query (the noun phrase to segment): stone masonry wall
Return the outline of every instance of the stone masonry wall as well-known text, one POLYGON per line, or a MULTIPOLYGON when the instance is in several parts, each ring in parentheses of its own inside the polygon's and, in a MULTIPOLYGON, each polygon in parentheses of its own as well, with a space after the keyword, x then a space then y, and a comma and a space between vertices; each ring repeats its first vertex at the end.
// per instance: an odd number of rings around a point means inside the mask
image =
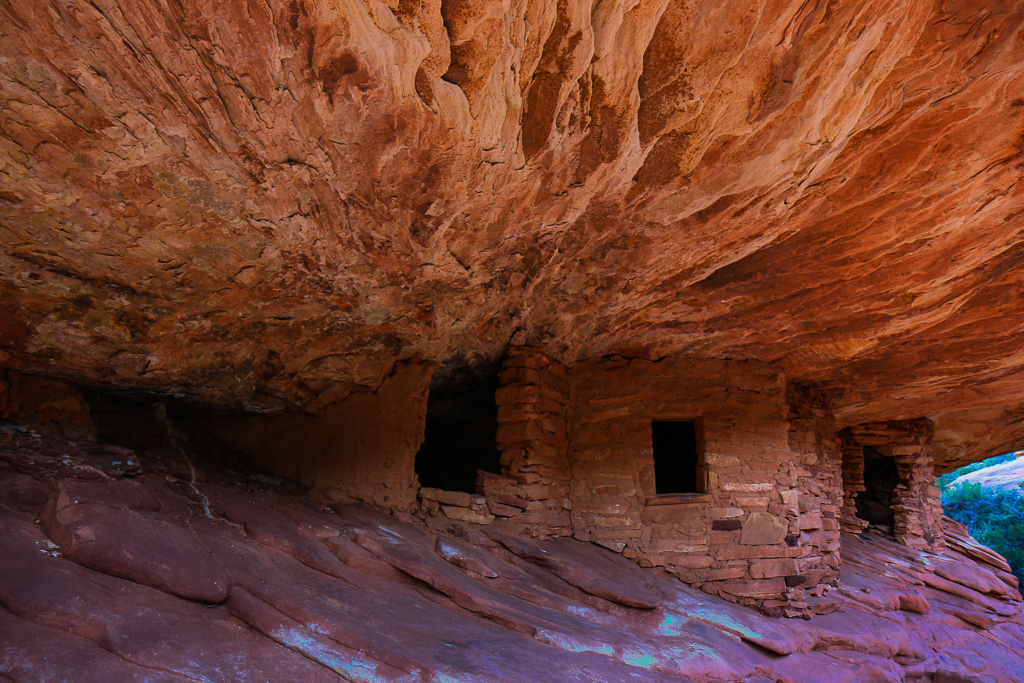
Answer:
POLYGON ((501 474, 479 472, 477 495, 423 488, 419 492, 421 514, 430 525, 455 522, 496 523, 516 533, 540 537, 568 535, 598 543, 646 566, 662 566, 689 584, 734 601, 791 616, 807 613, 806 595, 821 595, 839 576, 839 515, 842 498, 841 457, 828 401, 811 387, 788 384, 780 371, 766 364, 742 361, 673 359, 657 362, 616 358, 587 361, 567 369, 531 348, 514 348, 505 361, 497 396, 501 474), (652 420, 693 420, 697 426, 700 493, 657 495, 652 440, 652 420))
POLYGON ((444 523, 444 519, 481 524, 499 523, 511 532, 539 538, 566 536, 571 534, 566 429, 565 419, 569 389, 568 375, 564 367, 536 350, 524 347, 512 347, 502 365, 501 385, 496 394, 498 413, 497 445, 501 455, 501 473, 477 471, 477 494, 422 488, 419 493, 421 515, 431 524, 444 523))
POLYGON ((841 528, 844 532, 856 534, 863 532, 868 526, 868 522, 857 515, 856 497, 865 490, 864 479, 864 459, 863 446, 841 442, 843 496, 840 517, 841 528))
POLYGON ((812 595, 820 594, 826 585, 834 585, 839 578, 840 558, 839 518, 842 501, 842 457, 832 407, 826 396, 812 387, 800 384, 790 384, 787 390, 787 400, 790 408, 789 449, 800 458, 789 467, 787 483, 793 482, 796 491, 782 495, 787 502, 786 516, 790 519, 791 534, 798 534, 798 545, 814 549, 807 557, 796 559, 797 569, 807 580, 802 586, 812 595))
POLYGON ((572 366, 568 424, 573 531, 576 537, 604 545, 647 566, 662 566, 688 583, 737 602, 798 613, 805 590, 833 580, 837 566, 838 456, 826 436, 828 422, 811 407, 802 407, 792 431, 784 376, 771 366, 754 362, 676 359, 659 361, 599 359, 572 366), (656 496, 651 420, 695 420, 699 426, 699 447, 704 455, 698 471, 705 493, 656 496))
POLYGON ((863 490, 863 447, 871 446, 883 455, 894 458, 899 471, 900 482, 894 492, 893 509, 895 516, 894 536, 897 541, 913 548, 936 550, 944 545, 940 492, 935 483, 934 460, 931 447, 932 423, 928 419, 867 423, 844 429, 840 434, 843 441, 845 498, 843 516, 856 515, 855 499, 858 492, 863 490))
POLYGON ((569 389, 568 373, 562 365, 533 349, 522 347, 510 348, 501 373, 501 387, 497 393, 498 415, 497 445, 501 453, 502 477, 480 472, 479 490, 487 499, 489 508, 527 535, 541 537, 565 536, 571 533, 569 511, 569 478, 565 419, 569 389))

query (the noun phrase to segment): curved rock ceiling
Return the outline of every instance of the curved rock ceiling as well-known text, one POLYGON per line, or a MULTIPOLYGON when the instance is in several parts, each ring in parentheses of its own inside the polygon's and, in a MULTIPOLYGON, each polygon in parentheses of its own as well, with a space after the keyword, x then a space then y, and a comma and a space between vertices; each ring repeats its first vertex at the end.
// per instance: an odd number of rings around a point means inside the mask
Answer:
POLYGON ((397 359, 498 353, 510 341, 537 345, 566 361, 606 354, 747 357, 780 363, 794 379, 822 382, 835 391, 842 422, 931 415, 952 458, 978 458, 1024 439, 1024 302, 1024 6, 1002 1, 616 0, 284 0, 41 0, 27 4, 0 0, 0 294, 0 364, 94 383, 167 392, 236 407, 314 409, 357 387, 375 387, 397 359))

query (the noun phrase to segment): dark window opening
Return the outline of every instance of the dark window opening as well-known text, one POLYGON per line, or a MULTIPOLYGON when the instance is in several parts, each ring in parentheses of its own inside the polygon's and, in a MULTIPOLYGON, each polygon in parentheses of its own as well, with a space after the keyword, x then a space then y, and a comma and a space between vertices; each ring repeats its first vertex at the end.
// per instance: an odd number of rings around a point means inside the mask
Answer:
POLYGON ((656 490, 656 494, 703 493, 703 488, 699 473, 700 456, 697 441, 697 424, 693 421, 652 421, 652 434, 656 490))
POLYGON ((899 470, 894 458, 886 456, 873 448, 864 447, 864 482, 865 490, 858 494, 855 502, 858 517, 872 524, 892 527, 894 523, 894 512, 892 508, 894 492, 900 481, 899 470))
POLYGON ((415 469, 421 486, 456 491, 476 493, 477 470, 500 473, 500 454, 496 445, 497 413, 495 394, 499 384, 500 361, 458 361, 438 370, 432 378, 429 390, 424 440, 416 456, 415 469))

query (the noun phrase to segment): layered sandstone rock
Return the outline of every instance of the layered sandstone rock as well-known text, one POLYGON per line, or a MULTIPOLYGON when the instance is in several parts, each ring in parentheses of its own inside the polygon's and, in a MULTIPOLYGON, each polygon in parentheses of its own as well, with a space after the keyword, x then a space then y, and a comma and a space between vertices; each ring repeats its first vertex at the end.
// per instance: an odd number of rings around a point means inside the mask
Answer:
POLYGON ((510 340, 537 346, 566 363, 603 355, 730 357, 777 363, 792 380, 822 382, 835 393, 842 422, 933 416, 942 466, 1008 449, 1022 436, 1021 261, 1024 201, 1019 185, 1024 149, 1024 9, 994 1, 746 2, 556 2, 545 0, 403 2, 295 0, 160 3, 100 1, 8 3, 0 7, 0 296, 0 366, 184 396, 233 407, 319 409, 357 390, 377 388, 397 361, 499 353, 510 340))
POLYGON ((686 587, 661 569, 644 569, 602 548, 568 538, 538 541, 459 523, 428 530, 364 506, 322 506, 300 495, 227 470, 210 468, 175 447, 138 454, 110 445, 79 451, 74 444, 21 434, 0 436, 0 676, 18 681, 225 681, 248 680, 357 681, 794 681, 1020 681, 1024 643, 1020 595, 1003 559, 972 541, 960 525, 946 521, 947 548, 935 553, 906 548, 876 535, 844 536, 840 588, 807 604, 817 615, 810 621, 773 619, 686 587))

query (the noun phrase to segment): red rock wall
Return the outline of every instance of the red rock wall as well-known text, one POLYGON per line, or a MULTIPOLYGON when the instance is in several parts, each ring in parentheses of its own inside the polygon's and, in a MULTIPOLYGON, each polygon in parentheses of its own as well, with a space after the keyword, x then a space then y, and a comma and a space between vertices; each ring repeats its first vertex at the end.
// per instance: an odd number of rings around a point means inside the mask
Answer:
POLYGON ((27 427, 45 436, 58 437, 76 441, 92 441, 95 437, 95 427, 91 419, 88 406, 77 387, 66 380, 0 369, 0 420, 9 420, 23 427, 27 427))
POLYGON ((396 360, 498 352, 514 334, 567 362, 607 355, 747 358, 777 362, 792 376, 833 383, 843 424, 946 413, 947 468, 1024 444, 1024 309, 1022 149, 1024 122, 1024 3, 1001 0, 870 0, 844 3, 798 0, 610 2, 543 0, 474 2, 36 0, 3 3, 0 13, 0 151, 0 364, 126 390, 168 393, 224 406, 319 411, 353 386, 375 391, 396 360))
POLYGON ((739 602, 780 607, 793 601, 799 609, 804 590, 834 579, 838 563, 838 456, 828 431, 831 417, 825 408, 802 405, 792 422, 783 374, 769 365, 753 362, 672 359, 659 362, 604 358, 579 364, 570 370, 569 448, 573 529, 577 538, 593 541, 620 552, 646 566, 662 566, 689 583, 739 602), (700 466, 705 495, 656 496, 650 421, 657 419, 699 420, 703 460, 700 466))
POLYGON ((569 390, 568 374, 563 366, 533 349, 519 347, 511 349, 503 367, 501 388, 498 392, 498 423, 497 442, 502 455, 503 478, 483 476, 481 490, 492 502, 492 508, 516 524, 522 525, 522 531, 532 536, 565 536, 571 533, 569 512, 569 471, 567 455, 566 412, 569 390))
POLYGON ((928 419, 866 423, 844 429, 841 433, 843 444, 843 473, 845 498, 843 506, 844 528, 854 532, 865 528, 868 523, 856 517, 855 498, 863 490, 864 464, 863 447, 871 446, 886 456, 894 458, 899 471, 900 483, 895 489, 892 508, 895 514, 894 538, 899 542, 918 549, 937 550, 943 546, 942 513, 940 494, 935 482, 934 457, 931 444, 933 425, 928 419))
POLYGON ((228 418, 211 421, 210 428, 229 445, 249 455, 256 466, 310 485, 332 500, 365 502, 390 510, 411 510, 416 502, 415 456, 423 440, 428 386, 431 374, 429 366, 417 364, 398 365, 377 392, 357 392, 327 407, 315 416, 292 414, 274 417, 228 418))

